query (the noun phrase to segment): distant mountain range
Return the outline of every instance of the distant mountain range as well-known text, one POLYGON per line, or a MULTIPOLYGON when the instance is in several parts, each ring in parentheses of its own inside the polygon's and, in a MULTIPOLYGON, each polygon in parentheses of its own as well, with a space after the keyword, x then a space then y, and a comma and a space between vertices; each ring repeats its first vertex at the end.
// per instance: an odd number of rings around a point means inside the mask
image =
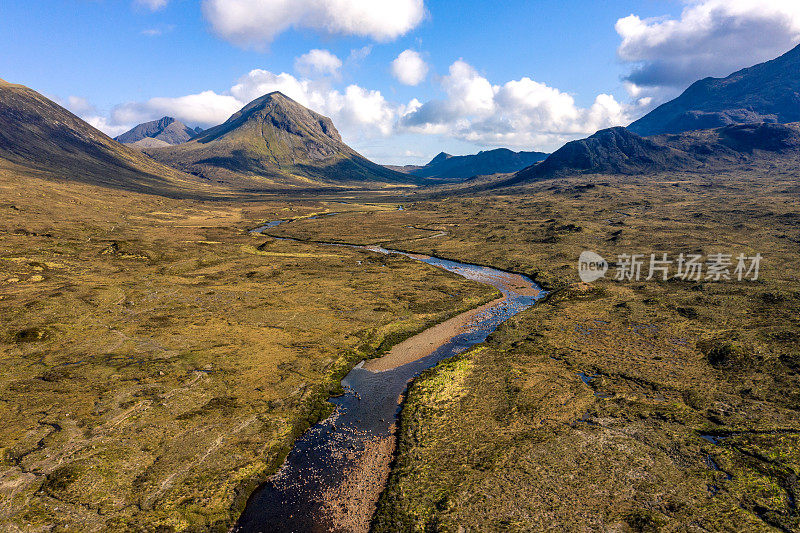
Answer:
POLYGON ((195 137, 203 131, 201 128, 192 129, 176 119, 167 116, 157 120, 141 124, 115 138, 118 142, 135 146, 139 148, 153 148, 181 144, 190 140, 195 137))
POLYGON ((733 124, 766 122, 771 123, 788 123, 800 121, 800 45, 776 59, 741 70, 725 78, 706 78, 695 83, 676 99, 662 105, 630 125, 627 129, 639 135, 647 136, 721 127, 733 124))
POLYGON ((179 169, 208 179, 246 188, 281 186, 307 187, 324 186, 399 184, 420 183, 419 178, 397 172, 369 161, 344 143, 331 120, 306 108, 280 92, 273 92, 253 101, 222 124, 205 131, 188 142, 173 146, 147 149, 146 153, 155 159, 179 169))
POLYGON ((393 166, 389 168, 419 177, 434 180, 444 180, 459 181, 478 176, 515 172, 545 159, 549 155, 541 152, 514 152, 508 149, 502 148, 494 150, 482 151, 475 155, 455 156, 443 152, 439 154, 425 166, 407 166, 401 167, 393 166))
POLYGON ((10 167, 19 172, 27 172, 58 179, 67 179, 129 190, 143 191, 171 195, 194 193, 199 186, 199 180, 158 163, 139 152, 115 141, 60 106, 30 88, 0 80, 0 166, 10 167))

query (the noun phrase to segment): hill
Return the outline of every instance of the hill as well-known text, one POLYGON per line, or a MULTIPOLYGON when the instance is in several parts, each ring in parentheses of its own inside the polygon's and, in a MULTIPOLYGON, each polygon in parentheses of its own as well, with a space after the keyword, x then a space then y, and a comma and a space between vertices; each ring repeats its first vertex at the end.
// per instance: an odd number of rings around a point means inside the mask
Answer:
POLYGON ((426 179, 455 181, 464 180, 474 177, 502 173, 516 172, 545 159, 548 154, 537 152, 516 152, 503 148, 493 150, 482 151, 475 155, 455 156, 442 152, 426 165, 419 167, 397 167, 397 170, 426 179))
POLYGON ((155 139, 161 141, 169 145, 176 145, 189 141, 203 131, 199 128, 195 129, 190 128, 181 122, 171 117, 163 117, 161 119, 141 124, 114 139, 124 144, 133 144, 146 139, 155 139))
POLYGON ((65 109, 30 88, 0 80, 0 166, 19 172, 27 172, 52 178, 65 179, 135 191, 174 195, 193 195, 207 186, 195 178, 159 164, 135 150, 118 143, 65 109))
POLYGON ((192 174, 242 187, 258 188, 267 186, 296 187, 397 184, 419 183, 419 178, 402 174, 369 161, 343 142, 331 119, 310 110, 279 92, 273 92, 253 101, 222 124, 208 130, 185 144, 146 150, 153 158, 192 174))
POLYGON ((707 78, 696 82, 677 98, 662 105, 629 126, 629 131, 645 136, 715 128, 738 123, 787 123, 800 121, 800 46, 775 59, 741 70, 725 78, 707 78))
POLYGON ((702 171, 707 172, 752 162, 765 161, 788 156, 792 157, 800 153, 800 123, 786 124, 760 123, 756 124, 740 124, 712 129, 644 138, 621 127, 601 130, 588 138, 571 142, 555 152, 543 162, 523 170, 501 183, 502 186, 576 174, 649 174, 667 171, 702 171))

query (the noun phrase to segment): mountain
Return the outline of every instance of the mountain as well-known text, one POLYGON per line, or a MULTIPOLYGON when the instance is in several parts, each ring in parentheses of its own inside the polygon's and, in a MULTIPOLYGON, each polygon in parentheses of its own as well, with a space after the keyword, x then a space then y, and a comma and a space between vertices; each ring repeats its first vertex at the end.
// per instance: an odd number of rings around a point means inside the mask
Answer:
POLYGON ((776 59, 739 71, 725 78, 706 78, 695 83, 677 98, 662 105, 628 126, 629 130, 639 135, 646 136, 715 128, 740 123, 787 123, 800 121, 800 45, 776 59))
MULTIPOLYGON (((145 139, 154 139, 162 141, 168 145, 176 145, 189 141, 203 131, 200 128, 192 129, 171 117, 163 117, 161 119, 141 124, 115 138, 118 142, 126 144, 134 144, 145 139)), ((152 146, 138 145, 143 148, 152 146)))
POLYGON ((68 111, 30 88, 0 80, 0 166, 11 169, 15 172, 25 172, 57 179, 68 179, 123 189, 177 195, 194 194, 200 186, 197 179, 160 164, 142 154, 115 141, 68 111))
POLYGON ((641 137, 621 127, 616 127, 599 131, 588 138, 570 142, 555 152, 542 162, 519 172, 516 176, 523 181, 572 173, 618 173, 627 174, 647 171, 656 168, 679 168, 689 163, 689 159, 682 153, 649 139, 641 137))
POLYGON ((229 118, 225 123, 207 130, 187 143, 169 147, 149 149, 145 152, 158 160, 181 170, 207 178, 245 188, 262 188, 266 186, 312 187, 373 184, 407 184, 421 181, 415 177, 402 174, 369 161, 344 143, 330 119, 308 109, 279 92, 273 92, 255 100, 229 118))
POLYGON ((757 124, 739 124, 718 128, 644 138, 621 127, 602 130, 587 138, 568 143, 539 164, 527 168, 498 184, 504 186, 575 174, 648 174, 666 171, 708 171, 720 170, 747 163, 770 160, 785 156, 795 157, 800 154, 800 123, 784 124, 761 123, 757 124))
POLYGON ((402 172, 423 178, 435 180, 447 180, 451 181, 462 180, 478 176, 515 172, 545 159, 547 154, 539 152, 516 152, 502 148, 488 151, 482 151, 475 155, 459 156, 453 156, 443 152, 438 155, 425 166, 417 167, 410 166, 397 168, 402 172))
POLYGON ((736 124, 720 128, 651 137, 654 142, 661 143, 686 154, 703 165, 717 167, 733 164, 759 161, 782 156, 793 156, 800 155, 800 123, 779 124, 771 123, 758 123, 756 124, 736 124))

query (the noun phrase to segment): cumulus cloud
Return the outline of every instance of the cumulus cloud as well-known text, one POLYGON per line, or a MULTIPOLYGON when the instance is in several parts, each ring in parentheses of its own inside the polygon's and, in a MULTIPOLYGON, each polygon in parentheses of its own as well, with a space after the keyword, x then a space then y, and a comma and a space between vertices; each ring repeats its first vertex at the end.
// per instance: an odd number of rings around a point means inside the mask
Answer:
POLYGON ((307 28, 332 34, 353 35, 372 38, 381 41, 392 40, 405 34, 419 24, 425 16, 424 0, 203 0, 203 14, 218 36, 240 46, 247 47, 261 47, 269 43, 279 34, 291 28, 307 28))
POLYGON ((168 0, 136 0, 136 4, 146 7, 152 11, 156 11, 164 8, 168 4, 168 0))
POLYGON ((223 122, 242 107, 241 102, 231 95, 218 94, 213 91, 205 91, 200 93, 178 97, 161 97, 153 98, 145 102, 130 102, 116 107, 112 110, 111 119, 113 124, 124 124, 133 125, 167 116, 171 116, 183 122, 193 125, 212 126, 223 122))
POLYGON ((633 69, 627 80, 631 84, 628 89, 640 94, 649 87, 672 87, 683 88, 692 82, 707 76, 725 76, 737 70, 775 57, 787 51, 800 41, 800 2, 793 0, 684 0, 686 5, 679 19, 665 18, 642 19, 633 14, 616 22, 616 31, 623 38, 618 50, 619 59, 632 65, 633 69))
POLYGON ((72 95, 65 100, 56 97, 52 97, 55 101, 94 127, 111 136, 114 137, 130 129, 127 125, 121 124, 117 124, 100 114, 95 106, 85 98, 72 95))
POLYGON ((494 85, 469 64, 460 60, 452 64, 447 75, 442 79, 442 87, 447 97, 422 104, 413 101, 400 116, 400 127, 409 132, 444 135, 480 144, 543 148, 552 149, 566 141, 595 132, 599 129, 629 123, 628 108, 622 105, 611 95, 600 94, 589 108, 579 108, 571 95, 526 77, 499 85, 494 85))
POLYGON ((406 85, 413 86, 419 85, 427 76, 429 69, 427 64, 418 52, 411 50, 405 50, 399 54, 397 58, 392 63, 391 67, 392 73, 397 80, 406 85))
POLYGON ((337 76, 343 63, 337 56, 326 50, 317 49, 313 49, 295 60, 295 70, 300 74, 309 77, 320 75, 324 75, 337 76))
POLYGON ((307 107, 311 107, 311 101, 314 97, 314 92, 311 88, 311 82, 307 80, 301 80, 288 73, 275 74, 269 71, 261 69, 255 69, 239 79, 237 83, 230 89, 230 93, 240 102, 246 103, 271 92, 279 91, 307 107))
POLYGON ((122 134, 131 129, 128 125, 115 124, 109 121, 106 117, 96 115, 92 116, 80 117, 92 126, 113 138, 122 134))
POLYGON ((405 103, 388 101, 380 91, 354 85, 338 88, 331 86, 329 77, 316 79, 256 68, 240 78, 227 90, 222 92, 208 91, 180 97, 160 97, 141 102, 130 102, 114 107, 108 119, 101 119, 87 102, 75 98, 70 105, 87 113, 103 131, 118 133, 136 124, 170 115, 190 125, 208 127, 220 124, 249 102, 271 92, 279 91, 310 109, 332 118, 346 142, 363 147, 373 146, 381 139, 412 139, 414 135, 439 135, 446 138, 470 142, 482 147, 505 146, 523 149, 554 150, 565 142, 591 134, 600 129, 629 123, 631 114, 637 111, 637 106, 622 105, 611 95, 599 94, 588 108, 579 106, 570 94, 527 77, 495 85, 467 62, 459 60, 451 65, 447 75, 440 79, 442 98, 422 102, 415 98, 405 103))

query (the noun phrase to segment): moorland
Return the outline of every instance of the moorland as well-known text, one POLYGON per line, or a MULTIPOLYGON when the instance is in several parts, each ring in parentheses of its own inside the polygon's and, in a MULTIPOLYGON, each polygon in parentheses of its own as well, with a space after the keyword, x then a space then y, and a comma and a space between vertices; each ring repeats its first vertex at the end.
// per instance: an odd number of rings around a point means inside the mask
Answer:
POLYGON ((619 126, 568 144, 538 164, 514 173, 431 183, 370 162, 345 145, 331 121, 277 92, 260 97, 223 124, 176 144, 124 147, 33 90, 0 81, 0 508, 0 529, 11 531, 227 531, 257 486, 277 471, 298 436, 333 411, 326 399, 344 392, 339 381, 360 361, 381 355, 413 335, 498 297, 493 289, 403 256, 328 244, 374 245, 527 274, 549 293, 546 299, 504 323, 483 343, 424 372, 402 398, 395 459, 370 528, 376 531, 797 531, 800 464, 800 289, 799 126, 774 109, 794 105, 800 47, 778 59, 719 80, 704 80, 633 128, 660 136, 642 137, 619 126), (627 254, 762 256, 758 279, 665 277, 613 279, 627 254), (608 276, 590 284, 579 279, 578 258, 584 250, 599 253, 609 262, 608 276), (686 132, 698 120, 711 129, 686 132), (282 220, 257 235, 249 230, 282 220))

